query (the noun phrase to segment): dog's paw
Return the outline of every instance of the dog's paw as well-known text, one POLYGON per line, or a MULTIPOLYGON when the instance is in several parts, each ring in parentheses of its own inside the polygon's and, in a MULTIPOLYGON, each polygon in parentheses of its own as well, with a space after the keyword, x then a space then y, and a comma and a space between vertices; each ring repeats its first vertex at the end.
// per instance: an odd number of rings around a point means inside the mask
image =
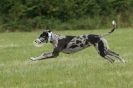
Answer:
POLYGON ((32 57, 31 56, 30 60, 35 61, 36 61, 36 58, 32 57))
POLYGON ((127 60, 126 62, 123 58, 122 61, 123 63, 127 63, 127 60))

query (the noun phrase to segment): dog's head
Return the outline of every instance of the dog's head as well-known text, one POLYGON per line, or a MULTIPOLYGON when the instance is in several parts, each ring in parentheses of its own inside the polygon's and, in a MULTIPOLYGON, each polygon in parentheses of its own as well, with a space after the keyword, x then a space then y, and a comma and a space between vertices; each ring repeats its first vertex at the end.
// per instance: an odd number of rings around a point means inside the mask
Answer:
POLYGON ((34 42, 34 45, 38 47, 44 45, 42 44, 46 43, 51 40, 52 34, 53 33, 49 30, 45 30, 47 31, 42 32, 39 36, 34 42))

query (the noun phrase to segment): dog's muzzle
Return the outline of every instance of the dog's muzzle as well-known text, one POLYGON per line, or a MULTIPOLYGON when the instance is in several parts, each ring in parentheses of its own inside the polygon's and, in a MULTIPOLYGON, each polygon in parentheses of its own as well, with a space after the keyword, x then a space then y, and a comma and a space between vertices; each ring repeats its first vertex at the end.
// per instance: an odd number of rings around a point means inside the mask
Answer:
POLYGON ((38 44, 41 44, 41 40, 40 39, 36 39, 34 42, 38 44))
POLYGON ((37 47, 41 47, 43 45, 43 41, 45 40, 41 39, 35 39, 37 40, 33 41, 33 45, 37 47))

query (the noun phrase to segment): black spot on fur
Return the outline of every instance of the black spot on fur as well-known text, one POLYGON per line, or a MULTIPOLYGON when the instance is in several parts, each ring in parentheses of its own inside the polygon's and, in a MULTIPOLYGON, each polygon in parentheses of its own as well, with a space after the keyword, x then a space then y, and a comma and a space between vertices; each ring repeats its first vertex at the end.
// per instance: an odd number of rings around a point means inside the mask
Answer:
POLYGON ((81 47, 83 47, 83 44, 80 44, 81 47))
POLYGON ((70 48, 75 48, 79 46, 77 45, 74 45, 70 46, 70 48))
POLYGON ((86 40, 85 43, 85 45, 88 45, 89 43, 90 42, 86 40))
POLYGON ((67 46, 67 44, 65 44, 63 48, 66 48, 67 46))
POLYGON ((75 43, 72 43, 72 45, 75 45, 75 43))
POLYGON ((99 53, 103 58, 106 54, 105 51, 106 51, 104 47, 104 45, 102 41, 99 41, 98 46, 99 53))
POLYGON ((65 36, 67 37, 59 40, 58 41, 58 45, 61 49, 61 50, 67 47, 67 44, 76 36, 65 36))
POLYGON ((76 40, 77 45, 78 43, 82 43, 80 42, 82 41, 76 40))
POLYGON ((89 36, 88 34, 88 39, 87 39, 90 43, 94 45, 94 44, 99 42, 100 41, 100 37, 97 35, 90 34, 89 36))
POLYGON ((84 36, 83 34, 83 38, 86 38, 85 34, 84 36))

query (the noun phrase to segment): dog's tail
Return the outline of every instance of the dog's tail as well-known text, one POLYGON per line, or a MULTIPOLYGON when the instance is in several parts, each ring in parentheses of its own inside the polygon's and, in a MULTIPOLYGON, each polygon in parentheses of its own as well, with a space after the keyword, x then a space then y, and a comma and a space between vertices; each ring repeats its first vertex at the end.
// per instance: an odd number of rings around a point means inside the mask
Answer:
POLYGON ((112 30, 107 33, 106 33, 100 36, 102 36, 103 37, 108 35, 112 33, 112 31, 113 33, 116 28, 116 23, 114 19, 112 22, 112 30))

